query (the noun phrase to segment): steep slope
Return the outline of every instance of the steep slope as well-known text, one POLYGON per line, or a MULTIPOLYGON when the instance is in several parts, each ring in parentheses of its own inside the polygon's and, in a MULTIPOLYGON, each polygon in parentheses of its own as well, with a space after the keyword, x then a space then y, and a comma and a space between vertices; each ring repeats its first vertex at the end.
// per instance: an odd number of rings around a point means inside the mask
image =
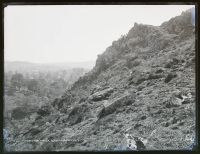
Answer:
POLYGON ((133 28, 129 31, 127 35, 112 43, 103 54, 98 57, 95 67, 91 71, 81 78, 59 99, 59 98, 52 102, 52 106, 43 107, 38 111, 36 119, 30 119, 30 122, 24 126, 13 129, 16 133, 12 134, 10 138, 21 141, 17 143, 11 142, 6 142, 10 150, 26 150, 30 151, 35 150, 48 150, 52 151, 75 150, 123 150, 134 149, 127 146, 127 134, 141 140, 144 139, 143 144, 142 149, 137 144, 137 149, 157 150, 170 149, 186 149, 194 143, 195 129, 195 42, 194 27, 191 23, 191 10, 189 10, 159 26, 144 25, 135 23, 133 28), (41 140, 38 142, 29 142, 26 140, 41 140))

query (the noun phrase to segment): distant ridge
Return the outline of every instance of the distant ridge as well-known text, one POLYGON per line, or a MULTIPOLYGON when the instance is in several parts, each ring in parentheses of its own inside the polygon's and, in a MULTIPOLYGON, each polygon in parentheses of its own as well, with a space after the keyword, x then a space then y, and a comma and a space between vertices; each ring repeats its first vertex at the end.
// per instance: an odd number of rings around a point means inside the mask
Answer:
POLYGON ((62 70, 66 70, 74 68, 81 68, 89 70, 92 69, 95 63, 95 62, 90 61, 82 62, 76 62, 58 63, 35 63, 24 61, 5 61, 4 64, 5 72, 10 71, 15 71, 19 72, 21 71, 25 72, 36 71, 53 71, 62 70))

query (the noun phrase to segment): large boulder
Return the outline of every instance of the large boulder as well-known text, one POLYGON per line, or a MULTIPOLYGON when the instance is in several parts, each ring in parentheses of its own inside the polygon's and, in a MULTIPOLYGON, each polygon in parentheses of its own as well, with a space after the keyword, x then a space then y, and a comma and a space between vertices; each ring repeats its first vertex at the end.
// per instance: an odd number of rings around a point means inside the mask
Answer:
POLYGON ((109 88, 105 89, 101 91, 99 91, 95 93, 89 97, 89 100, 95 101, 99 101, 108 99, 109 96, 113 93, 114 89, 112 88, 109 88))
POLYGON ((106 101, 107 102, 103 103, 103 106, 101 110, 97 116, 99 118, 101 118, 107 115, 111 114, 117 110, 117 109, 122 107, 124 106, 131 105, 133 102, 134 104, 135 98, 134 96, 130 94, 127 94, 119 98, 115 99, 114 100, 110 102, 106 101))
POLYGON ((87 105, 83 104, 84 105, 77 105, 72 108, 69 111, 68 117, 66 121, 67 123, 68 121, 69 125, 74 125, 79 123, 87 117, 88 112, 89 113, 88 109, 89 111, 89 107, 87 105))

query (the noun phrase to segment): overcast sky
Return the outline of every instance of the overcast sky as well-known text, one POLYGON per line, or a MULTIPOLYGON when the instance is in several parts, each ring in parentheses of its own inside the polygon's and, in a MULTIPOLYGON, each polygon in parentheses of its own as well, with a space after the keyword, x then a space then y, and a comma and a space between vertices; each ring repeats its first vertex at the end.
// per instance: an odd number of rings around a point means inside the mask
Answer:
POLYGON ((85 5, 65 5, 55 6, 49 5, 21 6, 7 6, 4 11, 4 30, 5 42, 4 47, 5 61, 24 61, 41 63, 72 62, 95 61, 98 55, 105 51, 106 48, 111 45, 113 41, 118 39, 122 34, 126 34, 133 26, 134 22, 159 26, 163 22, 168 20, 173 17, 181 14, 181 12, 195 6, 192 5, 125 5, 95 5, 91 6, 85 5))

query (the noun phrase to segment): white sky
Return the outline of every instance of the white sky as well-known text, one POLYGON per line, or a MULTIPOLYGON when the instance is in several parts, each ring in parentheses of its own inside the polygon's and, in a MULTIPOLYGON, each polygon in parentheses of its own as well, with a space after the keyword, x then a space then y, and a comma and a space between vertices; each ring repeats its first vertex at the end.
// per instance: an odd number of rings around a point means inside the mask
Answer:
POLYGON ((68 62, 95 61, 98 55, 105 51, 106 48, 111 45, 113 41, 118 39, 122 34, 126 34, 133 26, 134 22, 159 26, 163 22, 168 20, 173 17, 181 14, 181 12, 195 6, 193 5, 95 5, 91 6, 87 5, 35 5, 36 6, 26 5, 23 6, 18 5, 14 6, 9 6, 4 9, 4 40, 5 42, 4 47, 5 61, 23 61, 43 63, 68 62))

